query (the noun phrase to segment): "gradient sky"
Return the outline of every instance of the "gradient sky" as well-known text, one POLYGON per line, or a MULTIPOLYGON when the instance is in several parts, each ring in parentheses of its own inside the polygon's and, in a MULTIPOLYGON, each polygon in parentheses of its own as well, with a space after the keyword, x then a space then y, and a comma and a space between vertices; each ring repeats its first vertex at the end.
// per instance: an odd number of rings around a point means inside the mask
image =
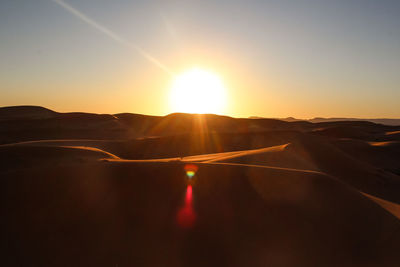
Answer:
POLYGON ((211 70, 219 75, 229 90, 229 103, 225 114, 238 117, 254 116, 311 118, 316 116, 373 118, 380 117, 400 118, 400 1, 396 0, 291 0, 238 1, 234 0, 209 1, 205 0, 171 1, 95 0, 63 0, 105 29, 100 29, 82 20, 52 0, 0 0, 0 106, 29 104, 43 106, 59 111, 81 111, 101 113, 128 112, 161 115, 172 113, 168 101, 172 77, 149 58, 155 59, 175 74, 195 66, 211 70), (149 54, 144 55, 136 48, 140 48, 149 54))

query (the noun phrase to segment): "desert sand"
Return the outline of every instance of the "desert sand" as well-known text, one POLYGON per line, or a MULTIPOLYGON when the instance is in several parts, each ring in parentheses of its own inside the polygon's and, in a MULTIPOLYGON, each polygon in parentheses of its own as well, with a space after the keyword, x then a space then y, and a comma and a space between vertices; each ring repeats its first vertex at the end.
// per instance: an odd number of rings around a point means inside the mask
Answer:
POLYGON ((2 261, 3 266, 400 266, 400 230, 399 208, 400 200, 400 127, 377 124, 365 121, 347 121, 314 123, 303 121, 289 122, 271 119, 241 119, 212 115, 173 114, 163 117, 148 116, 136 114, 114 114, 58 113, 44 108, 24 106, 0 108, 0 182, 2 225, 1 229, 2 261))

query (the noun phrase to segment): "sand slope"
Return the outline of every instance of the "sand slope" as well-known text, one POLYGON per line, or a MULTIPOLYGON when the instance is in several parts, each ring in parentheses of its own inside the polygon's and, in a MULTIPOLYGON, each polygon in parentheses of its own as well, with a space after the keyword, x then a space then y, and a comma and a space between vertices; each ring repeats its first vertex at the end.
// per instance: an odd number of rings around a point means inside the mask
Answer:
POLYGON ((181 228, 176 221, 176 214, 184 202, 184 195, 188 182, 185 176, 182 163, 103 163, 80 164, 73 167, 45 167, 32 170, 27 173, 22 170, 6 174, 0 181, 0 195, 6 200, 0 209, 4 215, 0 231, 4 247, 2 261, 5 265, 76 266, 214 266, 399 266, 400 224, 398 220, 367 198, 343 184, 321 174, 284 170, 239 166, 200 164, 196 177, 192 182, 193 192, 193 207, 197 218, 192 228, 181 228))
POLYGON ((397 204, 380 198, 370 195, 364 193, 364 195, 365 195, 382 207, 398 218, 400 219, 400 204, 397 204))
POLYGON ((284 131, 275 132, 248 134, 217 134, 204 136, 198 135, 188 135, 140 139, 127 141, 87 140, 55 140, 24 142, 16 145, 77 146, 93 147, 112 154, 119 158, 139 160, 172 161, 178 160, 191 161, 213 161, 246 164, 319 171, 337 178, 363 192, 400 204, 400 176, 396 175, 400 167, 400 150, 397 142, 379 142, 387 145, 374 146, 365 141, 350 139, 343 140, 339 139, 328 140, 324 137, 314 136, 309 134, 284 131), (236 150, 241 147, 245 150, 236 150))
POLYGON ((95 161, 106 158, 118 159, 118 157, 108 152, 103 151, 99 149, 90 147, 66 146, 44 146, 38 145, 34 146, 14 145, 8 146, 0 146, 0 171, 13 170, 18 170, 28 168, 40 168, 44 166, 75 164, 77 163, 82 164, 95 161))
POLYGON ((286 122, 270 119, 236 119, 224 116, 177 114, 160 117, 135 114, 117 114, 59 113, 39 107, 0 108, 0 185, 2 225, 0 229, 2 265, 10 266, 399 266, 400 232, 399 208, 400 198, 400 164, 399 127, 386 126, 367 122, 286 122), (191 181, 185 174, 185 165, 188 170, 199 170, 191 181))

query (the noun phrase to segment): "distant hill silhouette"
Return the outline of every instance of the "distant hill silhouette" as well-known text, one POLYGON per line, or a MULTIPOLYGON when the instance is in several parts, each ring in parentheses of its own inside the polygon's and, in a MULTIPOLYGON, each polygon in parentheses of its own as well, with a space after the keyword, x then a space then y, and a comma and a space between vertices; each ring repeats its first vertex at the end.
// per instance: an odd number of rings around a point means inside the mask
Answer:
MULTIPOLYGON (((373 123, 366 120, 356 121, 327 121, 317 122, 303 121, 290 118, 280 120, 264 118, 253 119, 247 118, 236 118, 211 114, 200 115, 196 114, 175 113, 164 116, 151 116, 139 114, 123 113, 111 115, 107 114, 97 114, 77 112, 61 113, 37 106, 0 107, 0 144, 21 141, 52 139, 129 139, 142 137, 167 136, 181 134, 220 133, 259 133, 269 131, 288 131, 311 132, 320 135, 332 135, 343 138, 352 137, 358 132, 362 133, 364 139, 373 141, 377 138, 374 134, 389 131, 395 131, 400 128, 373 123)), ((386 136, 388 140, 393 137, 386 136)))
MULTIPOLYGON (((316 118, 306 120, 298 119, 291 117, 287 117, 289 118, 279 118, 279 120, 288 121, 288 122, 299 121, 306 121, 314 123, 328 122, 347 121, 367 121, 379 124, 381 124, 393 126, 399 126, 400 124, 400 119, 380 118, 374 119, 370 119, 350 118, 330 118, 314 117, 316 118)), ((255 118, 259 119, 261 117, 249 117, 251 118, 255 118)))
POLYGON ((0 121, 3 120, 28 119, 43 119, 56 117, 58 113, 46 108, 38 106, 13 106, 9 107, 0 107, 0 121))

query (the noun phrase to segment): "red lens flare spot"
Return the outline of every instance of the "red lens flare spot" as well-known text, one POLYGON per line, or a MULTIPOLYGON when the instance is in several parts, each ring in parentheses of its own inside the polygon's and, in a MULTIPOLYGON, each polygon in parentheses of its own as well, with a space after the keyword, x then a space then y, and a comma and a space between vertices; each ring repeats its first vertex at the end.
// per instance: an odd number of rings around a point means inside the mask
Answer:
POLYGON ((189 179, 193 178, 195 175, 198 169, 198 167, 196 165, 192 164, 186 164, 184 167, 185 172, 189 179))
POLYGON ((196 172, 198 169, 197 165, 191 164, 186 164, 184 167, 185 171, 191 171, 196 172))
POLYGON ((188 185, 186 192, 185 201, 185 205, 192 205, 193 196, 192 195, 192 186, 190 185, 188 185))
POLYGON ((185 199, 185 205, 178 211, 177 216, 177 222, 180 227, 185 228, 191 228, 194 224, 196 220, 196 215, 193 208, 193 199, 192 186, 188 185, 186 190, 185 199))
POLYGON ((190 228, 194 225, 196 218, 196 216, 192 208, 193 207, 185 207, 181 209, 180 209, 177 215, 177 221, 179 226, 183 228, 190 228))

